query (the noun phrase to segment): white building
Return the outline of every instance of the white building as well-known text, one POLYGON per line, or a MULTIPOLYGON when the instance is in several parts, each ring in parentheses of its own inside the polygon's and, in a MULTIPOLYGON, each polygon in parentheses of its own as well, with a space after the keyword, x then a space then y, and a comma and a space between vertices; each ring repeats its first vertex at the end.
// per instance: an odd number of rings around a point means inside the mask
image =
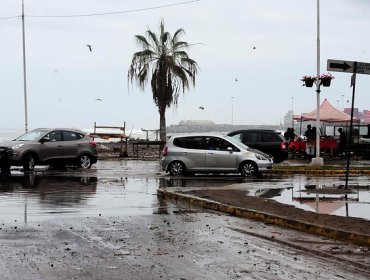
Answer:
POLYGON ((284 118, 284 122, 283 122, 285 127, 292 127, 293 123, 293 112, 294 111, 290 110, 285 114, 284 118))

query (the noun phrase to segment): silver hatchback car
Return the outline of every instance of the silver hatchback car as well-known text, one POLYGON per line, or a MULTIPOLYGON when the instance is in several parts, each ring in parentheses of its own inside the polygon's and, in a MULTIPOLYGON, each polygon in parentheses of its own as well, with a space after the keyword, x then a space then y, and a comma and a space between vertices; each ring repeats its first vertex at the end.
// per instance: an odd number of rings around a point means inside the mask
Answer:
POLYGON ((166 144, 163 150, 162 169, 172 175, 179 175, 187 173, 239 173, 243 176, 247 177, 259 175, 261 173, 272 171, 273 161, 268 155, 257 150, 251 149, 240 142, 231 137, 220 134, 183 134, 176 136, 172 136, 166 144))
POLYGON ((11 166, 23 166, 24 171, 32 171, 36 165, 50 165, 61 166, 72 165, 84 168, 90 168, 92 164, 97 163, 97 155, 96 144, 87 134, 80 130, 76 129, 53 129, 39 128, 24 134, 12 141, 0 143, 0 164, 1 172, 8 173, 11 166))

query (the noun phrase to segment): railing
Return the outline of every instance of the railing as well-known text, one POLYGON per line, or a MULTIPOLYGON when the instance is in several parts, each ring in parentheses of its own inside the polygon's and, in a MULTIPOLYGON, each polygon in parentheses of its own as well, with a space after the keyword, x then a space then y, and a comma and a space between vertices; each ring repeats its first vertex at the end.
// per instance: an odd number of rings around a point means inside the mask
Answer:
POLYGON ((95 121, 94 124, 94 131, 89 136, 93 138, 93 139, 98 138, 100 138, 105 140, 109 140, 111 138, 116 138, 120 139, 120 156, 122 157, 126 157, 128 156, 127 149, 127 144, 128 136, 126 136, 125 131, 125 121, 123 126, 98 126, 95 121), (102 131, 98 132, 97 129, 117 129, 123 132, 120 133, 106 132, 102 131))

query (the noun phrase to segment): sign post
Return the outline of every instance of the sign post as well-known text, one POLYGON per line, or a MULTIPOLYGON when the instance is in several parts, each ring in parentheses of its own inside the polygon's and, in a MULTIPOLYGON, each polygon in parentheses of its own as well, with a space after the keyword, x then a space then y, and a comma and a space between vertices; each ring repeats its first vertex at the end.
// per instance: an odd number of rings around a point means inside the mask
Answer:
POLYGON ((370 63, 351 61, 340 60, 328 59, 327 62, 327 69, 328 71, 332 71, 346 73, 352 73, 365 74, 370 75, 370 63))
POLYGON ((327 59, 327 70, 332 71, 349 73, 353 73, 351 80, 352 94, 351 115, 350 122, 349 137, 349 141, 348 146, 345 152, 347 161, 346 170, 346 176, 345 189, 349 188, 348 187, 348 181, 350 161, 352 141, 353 129, 353 122, 354 104, 355 94, 356 78, 356 74, 365 74, 370 75, 370 63, 359 62, 355 61, 349 61, 339 60, 327 59))

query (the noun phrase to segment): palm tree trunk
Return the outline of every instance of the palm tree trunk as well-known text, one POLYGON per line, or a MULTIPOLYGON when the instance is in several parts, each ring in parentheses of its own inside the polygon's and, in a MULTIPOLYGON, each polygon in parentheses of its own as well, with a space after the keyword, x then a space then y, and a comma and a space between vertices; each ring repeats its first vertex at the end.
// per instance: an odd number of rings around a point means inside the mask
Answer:
POLYGON ((161 109, 160 111, 159 109, 160 119, 160 140, 163 141, 167 141, 166 132, 166 126, 165 111, 166 111, 165 109, 161 109))

